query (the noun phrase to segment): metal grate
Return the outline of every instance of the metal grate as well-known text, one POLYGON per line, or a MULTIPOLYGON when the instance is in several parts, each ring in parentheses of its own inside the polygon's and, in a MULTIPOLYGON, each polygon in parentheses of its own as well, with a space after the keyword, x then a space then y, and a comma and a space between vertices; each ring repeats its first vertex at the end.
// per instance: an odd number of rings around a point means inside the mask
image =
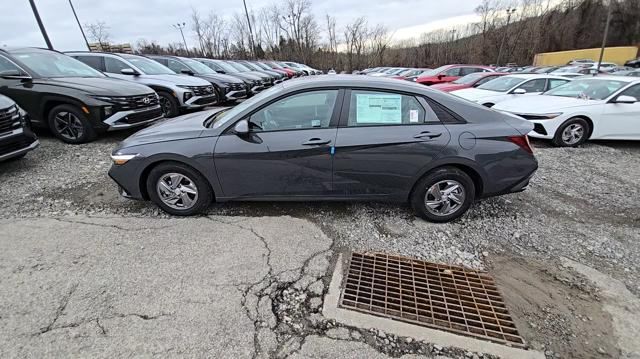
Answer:
POLYGON ((525 344, 507 310, 503 300, 493 279, 485 272, 475 271, 456 266, 436 264, 406 257, 395 256, 382 253, 352 253, 339 305, 344 308, 433 328, 476 337, 498 343, 523 347, 525 344))

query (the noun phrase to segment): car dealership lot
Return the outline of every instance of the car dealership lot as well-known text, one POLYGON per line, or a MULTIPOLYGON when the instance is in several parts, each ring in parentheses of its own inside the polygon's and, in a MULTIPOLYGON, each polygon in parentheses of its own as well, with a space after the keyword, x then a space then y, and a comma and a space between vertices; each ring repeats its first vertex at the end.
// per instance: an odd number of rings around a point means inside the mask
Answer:
MULTIPOLYGON (((533 142, 540 167, 527 192, 486 200, 475 206, 458 223, 434 224, 415 218, 408 207, 370 203, 230 203, 211 206, 205 218, 170 218, 152 204, 121 199, 107 174, 110 150, 129 133, 115 133, 88 144, 70 147, 42 133, 40 148, 22 160, 0 164, 0 228, 0 293, 0 356, 100 356, 168 354, 194 356, 251 356, 256 349, 264 355, 293 351, 332 346, 341 353, 418 353, 435 349, 388 343, 349 327, 347 333, 354 342, 330 339, 341 336, 318 316, 317 300, 322 293, 322 282, 300 291, 318 279, 327 279, 327 266, 336 253, 347 250, 381 250, 435 261, 488 269, 497 278, 520 331, 532 347, 562 357, 607 355, 614 358, 632 350, 621 331, 637 335, 637 328, 626 327, 606 309, 612 306, 608 295, 567 265, 566 257, 623 283, 636 298, 640 293, 640 223, 639 144, 631 142, 589 143, 579 148, 552 148, 543 142, 533 142)), ((632 317, 633 302, 621 316, 632 317)), ((443 353, 454 357, 461 354, 444 349, 443 353)))

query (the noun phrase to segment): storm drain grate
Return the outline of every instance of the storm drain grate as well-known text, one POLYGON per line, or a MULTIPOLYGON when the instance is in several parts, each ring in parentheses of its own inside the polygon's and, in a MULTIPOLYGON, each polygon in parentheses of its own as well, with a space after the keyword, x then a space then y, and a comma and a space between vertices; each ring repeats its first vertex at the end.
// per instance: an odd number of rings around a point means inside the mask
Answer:
POLYGON ((498 343, 523 347, 524 342, 510 316, 494 281, 486 272, 472 271, 462 267, 437 264, 405 257, 394 256, 381 253, 352 253, 349 263, 343 291, 340 300, 340 306, 344 308, 433 328, 476 337, 498 343))

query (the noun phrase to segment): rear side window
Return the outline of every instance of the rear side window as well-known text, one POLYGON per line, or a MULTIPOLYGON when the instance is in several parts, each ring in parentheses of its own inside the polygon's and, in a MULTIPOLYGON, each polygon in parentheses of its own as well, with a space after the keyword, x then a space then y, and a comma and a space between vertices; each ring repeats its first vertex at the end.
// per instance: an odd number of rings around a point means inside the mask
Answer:
POLYGON ((105 70, 107 73, 111 73, 118 74, 122 72, 120 70, 132 68, 124 62, 120 60, 113 58, 109 57, 105 57, 105 70))
POLYGON ((349 115, 347 123, 349 127, 368 126, 401 125, 420 124, 425 122, 425 110, 417 99, 413 96, 389 92, 368 91, 360 90, 351 90, 349 115))
POLYGON ((102 58, 99 56, 75 56, 76 59, 86 64, 99 71, 104 71, 103 65, 102 62, 102 58))

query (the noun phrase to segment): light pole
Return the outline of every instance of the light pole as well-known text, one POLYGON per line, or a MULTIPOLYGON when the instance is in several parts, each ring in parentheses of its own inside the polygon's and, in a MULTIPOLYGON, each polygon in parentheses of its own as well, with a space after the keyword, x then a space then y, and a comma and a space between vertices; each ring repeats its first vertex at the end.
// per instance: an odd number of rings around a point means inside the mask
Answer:
POLYGON ((451 39, 450 52, 451 58, 450 62, 454 63, 454 49, 455 35, 457 30, 456 29, 452 29, 451 31, 450 29, 451 35, 451 39))
POLYGON ((507 15, 507 25, 506 23, 504 34, 500 45, 497 59, 496 64, 497 67, 498 65, 499 67, 501 58, 503 46, 506 39, 507 34, 511 16, 517 10, 514 8, 508 8, 506 9, 507 15))
POLYGON ((53 47, 50 40, 48 36, 45 28, 40 17, 36 6, 34 0, 29 0, 30 4, 38 25, 42 34, 47 45, 48 49, 53 50, 53 47))
POLYGON ((74 7, 72 3, 72 0, 69 0, 69 3, 75 18, 80 29, 81 33, 83 37, 88 50, 91 51, 91 49, 86 37, 86 36, 82 27, 79 20, 74 7))
POLYGON ((186 54, 188 55, 188 48, 185 37, 184 36, 183 30, 186 25, 186 23, 184 22, 182 23, 177 23, 173 25, 172 26, 180 31, 183 41, 185 49, 186 54))
POLYGON ((251 49, 250 53, 254 55, 255 55, 255 47, 253 39, 253 36, 252 27, 245 0, 243 0, 244 7, 246 18, 247 18, 248 26, 250 34, 250 43, 251 49))
POLYGON ((604 52, 606 44, 610 22, 612 14, 612 4, 614 0, 609 1, 607 17, 603 37, 600 54, 597 68, 596 72, 594 76, 598 74, 600 71, 601 63, 603 59, 604 52))

